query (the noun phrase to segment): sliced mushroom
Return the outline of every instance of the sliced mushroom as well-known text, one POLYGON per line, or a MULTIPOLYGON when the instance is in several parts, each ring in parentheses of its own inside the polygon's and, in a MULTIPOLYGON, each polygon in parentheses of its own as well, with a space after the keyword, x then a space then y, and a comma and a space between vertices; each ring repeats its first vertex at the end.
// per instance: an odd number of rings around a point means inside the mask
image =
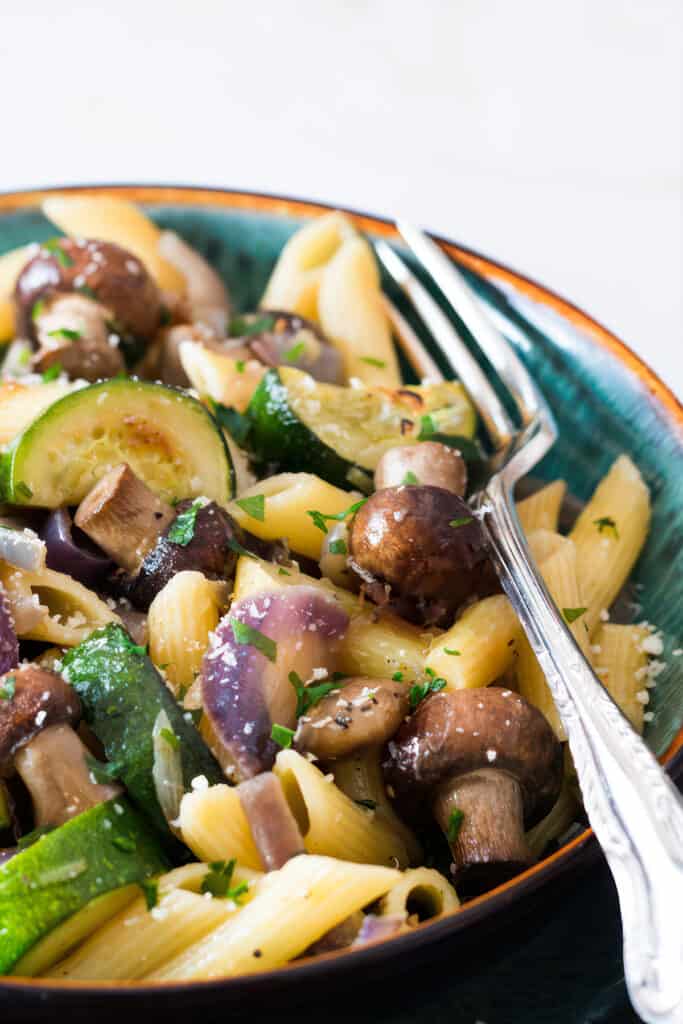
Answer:
POLYGON ((408 485, 383 489, 372 494, 355 515, 350 527, 350 565, 364 583, 367 594, 378 603, 392 602, 403 616, 427 623, 444 625, 451 621, 456 610, 470 596, 490 588, 488 574, 492 572, 481 527, 468 505, 454 493, 441 487, 408 485))
MULTIPOLYGON (((340 353, 322 334, 315 324, 296 314, 279 310, 264 310, 240 318, 245 328, 245 333, 235 340, 243 345, 247 358, 254 357, 267 366, 287 365, 303 370, 318 380, 331 383, 340 383, 344 381, 343 361, 340 353), (262 325, 260 330, 256 329, 258 325, 262 325)), ((227 353, 237 358, 241 357, 226 349, 227 353)))
POLYGON ((255 595, 234 604, 213 635, 200 672, 203 711, 202 731, 227 776, 240 782, 272 767, 279 746, 271 736, 274 724, 291 731, 296 727, 297 695, 289 677, 293 671, 305 682, 315 674, 325 676, 335 668, 336 649, 348 626, 348 617, 335 601, 313 587, 293 586, 280 591, 255 595))
POLYGON ((388 450, 381 457, 374 472, 374 481, 376 490, 408 484, 439 487, 452 492, 461 497, 465 495, 467 483, 467 469, 466 464, 460 452, 439 442, 425 441, 414 445, 397 446, 388 450))
POLYGON ((173 508, 160 500, 136 475, 125 462, 103 476, 82 501, 77 510, 74 521, 76 526, 81 530, 117 563, 129 572, 135 572, 156 543, 162 532, 174 519, 176 514, 173 508))
POLYGON ((435 694, 427 698, 388 744, 388 754, 384 764, 385 776, 395 790, 414 809, 427 802, 451 846, 456 881, 470 892, 493 887, 521 870, 533 860, 523 832, 549 812, 559 793, 562 777, 562 748, 541 712, 511 690, 493 687, 435 694))
POLYGON ((264 772, 241 783, 237 788, 241 803, 246 815, 252 836, 262 861, 265 872, 279 869, 292 857, 305 852, 303 838, 284 794, 280 780, 271 772, 264 772))
POLYGON ((56 364, 71 377, 78 377, 91 381, 106 377, 113 377, 125 368, 125 361, 119 346, 120 339, 110 326, 113 319, 111 311, 86 296, 75 294, 58 295, 50 299, 43 299, 43 311, 35 317, 35 335, 39 347, 32 359, 31 365, 34 370, 41 373, 56 364))
POLYGON ((19 748, 30 742, 41 730, 51 725, 61 723, 75 724, 80 718, 81 712, 80 700, 74 690, 57 674, 44 668, 29 663, 7 673, 0 678, 0 690, 10 695, 0 702, 0 765, 11 759, 19 748))

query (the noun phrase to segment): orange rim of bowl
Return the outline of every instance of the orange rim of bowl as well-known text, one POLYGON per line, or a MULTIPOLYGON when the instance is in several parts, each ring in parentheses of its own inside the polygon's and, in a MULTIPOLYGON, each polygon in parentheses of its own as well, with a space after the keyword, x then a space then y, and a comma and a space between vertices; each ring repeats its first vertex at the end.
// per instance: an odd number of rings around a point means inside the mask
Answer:
MULTIPOLYGON (((397 238, 398 234, 392 222, 384 218, 333 204, 263 193, 197 186, 124 184, 52 187, 0 194, 0 214, 39 205, 44 199, 66 193, 113 196, 144 204, 174 204, 260 212, 291 217, 309 217, 337 209, 347 214, 360 229, 374 235, 397 238)), ((552 309, 610 352, 636 376, 665 411, 683 439, 683 405, 654 371, 614 334, 578 307, 543 285, 484 255, 437 235, 432 235, 449 255, 484 278, 510 285, 529 298, 552 309)), ((314 964, 325 965, 342 959, 355 960, 371 950, 398 943, 405 946, 413 936, 435 927, 438 921, 425 921, 407 934, 352 952, 341 950, 267 971, 255 976, 239 976, 203 981, 149 983, 144 981, 97 982, 4 976, 0 978, 0 986, 23 988, 94 990, 131 989, 142 992, 180 987, 238 983, 245 978, 266 980, 310 968, 314 964)), ((577 856, 594 836, 592 829, 586 828, 576 837, 514 878, 474 899, 439 920, 473 917, 480 907, 516 890, 523 891, 532 880, 537 881, 554 865, 561 865, 577 856)), ((659 761, 668 765, 683 749, 683 726, 659 761)))

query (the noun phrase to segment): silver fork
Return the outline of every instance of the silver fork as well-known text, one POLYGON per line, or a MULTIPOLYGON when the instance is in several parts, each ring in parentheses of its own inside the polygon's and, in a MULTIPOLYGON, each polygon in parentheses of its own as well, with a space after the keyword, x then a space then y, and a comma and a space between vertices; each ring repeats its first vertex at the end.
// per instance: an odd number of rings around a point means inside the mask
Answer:
MULTIPOLYGON (((486 376, 436 302, 396 252, 381 240, 375 247, 381 263, 410 300, 477 407, 494 447, 487 482, 472 501, 481 519, 503 587, 518 616, 542 668, 566 730, 588 817, 612 871, 618 892, 623 930, 624 975, 633 1007, 648 1024, 681 1024, 683 1020, 683 800, 658 762, 612 700, 579 649, 534 566, 515 511, 512 493, 516 482, 534 467, 557 440, 557 428, 546 402, 508 342, 488 318, 460 271, 434 241, 412 226, 399 221, 398 230, 465 325, 509 391, 518 410, 522 427, 516 428, 486 376)), ((430 372, 424 348, 400 315, 392 317, 401 345, 415 367, 430 372)))

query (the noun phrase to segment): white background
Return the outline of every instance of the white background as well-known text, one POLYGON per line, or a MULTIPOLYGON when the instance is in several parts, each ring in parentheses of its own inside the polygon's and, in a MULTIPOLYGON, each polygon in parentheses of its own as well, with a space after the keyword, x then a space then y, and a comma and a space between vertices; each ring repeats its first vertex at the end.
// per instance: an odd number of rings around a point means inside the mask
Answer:
POLYGON ((681 78, 682 0, 240 0, 96 0, 82 3, 63 0, 0 1, 0 189, 75 182, 161 182, 223 185, 314 197, 390 215, 401 214, 516 266, 574 300, 628 341, 679 393, 683 392, 682 82, 681 78))

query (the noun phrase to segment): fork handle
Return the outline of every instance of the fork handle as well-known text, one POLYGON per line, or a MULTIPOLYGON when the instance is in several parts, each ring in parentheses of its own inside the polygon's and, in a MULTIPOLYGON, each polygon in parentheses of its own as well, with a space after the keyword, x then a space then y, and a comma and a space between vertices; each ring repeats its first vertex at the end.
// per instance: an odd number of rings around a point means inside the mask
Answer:
POLYGON ((530 558, 513 506, 510 484, 502 474, 495 475, 480 498, 480 513, 504 590, 518 616, 542 668, 566 730, 588 817, 605 855, 617 887, 623 927, 624 978, 634 1007, 648 1024, 681 1024, 683 1020, 683 800, 670 779, 599 682, 558 612, 530 558))

